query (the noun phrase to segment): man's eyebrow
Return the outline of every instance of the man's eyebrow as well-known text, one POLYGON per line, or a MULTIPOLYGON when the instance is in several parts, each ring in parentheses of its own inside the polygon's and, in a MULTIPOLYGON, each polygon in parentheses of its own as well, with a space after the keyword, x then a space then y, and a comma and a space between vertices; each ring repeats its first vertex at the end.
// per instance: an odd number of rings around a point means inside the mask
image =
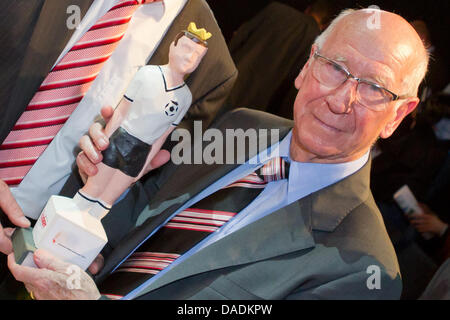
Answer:
POLYGON ((370 77, 369 81, 372 81, 377 84, 389 90, 390 88, 390 81, 386 81, 386 78, 382 77, 379 75, 374 75, 376 76, 370 77), (372 79, 374 80, 371 80, 372 79))
POLYGON ((393 73, 390 69, 386 67, 383 71, 382 74, 370 74, 369 77, 378 84, 389 90, 393 83, 395 78, 393 73))
MULTIPOLYGON (((392 81, 388 79, 393 76, 393 72, 388 68, 382 68, 384 69, 383 76, 379 74, 369 74, 367 78, 363 78, 363 79, 368 81, 373 82, 387 89, 389 89, 389 87, 392 83, 392 81)), ((333 61, 345 63, 348 61, 346 57, 339 55, 341 54, 335 54, 333 58, 333 61)))
POLYGON ((337 56, 336 54, 334 60, 340 62, 347 62, 347 59, 344 57, 337 54, 337 56))

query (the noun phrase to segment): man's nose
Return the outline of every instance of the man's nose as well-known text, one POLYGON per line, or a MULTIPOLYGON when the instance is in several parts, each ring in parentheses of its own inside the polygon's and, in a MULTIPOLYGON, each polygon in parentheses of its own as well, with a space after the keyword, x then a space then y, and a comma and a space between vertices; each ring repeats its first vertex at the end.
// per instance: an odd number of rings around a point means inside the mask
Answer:
POLYGON ((357 92, 357 80, 350 78, 349 79, 331 92, 326 98, 330 109, 333 113, 337 114, 346 113, 350 113, 356 100, 357 92))

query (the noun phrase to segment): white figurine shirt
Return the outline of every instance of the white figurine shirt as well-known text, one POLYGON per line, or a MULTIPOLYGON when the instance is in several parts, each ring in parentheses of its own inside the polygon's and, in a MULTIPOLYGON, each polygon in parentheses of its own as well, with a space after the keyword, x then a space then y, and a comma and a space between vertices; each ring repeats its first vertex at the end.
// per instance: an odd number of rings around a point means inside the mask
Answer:
POLYGON ((150 145, 151 145, 168 129, 170 125, 178 125, 191 105, 192 99, 192 95, 188 87, 185 83, 172 88, 168 88, 163 71, 159 66, 149 65, 140 68, 130 83, 124 97, 132 103, 126 117, 120 126, 133 136, 150 145))

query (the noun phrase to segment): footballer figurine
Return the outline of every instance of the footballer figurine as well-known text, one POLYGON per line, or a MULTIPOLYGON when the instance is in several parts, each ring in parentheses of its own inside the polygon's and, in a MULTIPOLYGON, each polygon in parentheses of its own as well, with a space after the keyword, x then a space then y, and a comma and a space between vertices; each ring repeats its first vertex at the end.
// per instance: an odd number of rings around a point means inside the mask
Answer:
POLYGON ((88 178, 86 184, 72 199, 55 195, 51 196, 32 230, 18 228, 12 238, 16 263, 34 267, 33 253, 36 248, 43 248, 64 261, 75 264, 85 270, 92 262, 108 241, 101 220, 109 211, 111 207, 124 191, 141 176, 168 136, 184 117, 192 102, 192 95, 184 81, 185 77, 196 69, 207 51, 207 41, 212 35, 202 28, 198 30, 192 21, 186 31, 181 32, 170 46, 168 64, 160 66, 147 65, 140 68, 131 81, 124 96, 119 103, 105 129, 105 133, 110 139, 109 147, 103 151, 103 161, 97 165, 98 169, 97 174, 88 178))
POLYGON ((195 23, 191 22, 186 31, 179 33, 169 48, 169 64, 160 66, 150 65, 141 67, 131 81, 124 96, 115 110, 112 118, 108 123, 105 129, 106 135, 110 137, 110 143, 108 148, 102 152, 103 157, 102 162, 97 165, 98 173, 88 179, 85 185, 74 197, 80 209, 84 210, 88 208, 90 214, 100 218, 107 214, 114 203, 127 188, 138 179, 166 139, 183 118, 192 103, 192 95, 184 80, 186 76, 194 71, 201 61, 207 50, 206 40, 212 36, 204 28, 197 29, 195 23))

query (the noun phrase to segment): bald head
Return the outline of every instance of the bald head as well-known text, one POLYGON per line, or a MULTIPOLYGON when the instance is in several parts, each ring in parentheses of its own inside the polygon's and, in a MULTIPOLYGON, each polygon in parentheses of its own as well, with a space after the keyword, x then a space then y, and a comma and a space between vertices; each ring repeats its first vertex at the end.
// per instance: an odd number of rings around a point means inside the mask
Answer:
MULTIPOLYGON (((428 55, 421 39, 412 26, 404 19, 400 16, 390 12, 380 10, 368 9, 361 10, 347 10, 341 13, 320 36, 316 39, 315 43, 318 47, 321 50, 332 44, 337 44, 347 45, 358 48, 358 53, 376 61, 383 61, 395 69, 395 77, 399 82, 402 91, 400 95, 416 96, 418 87, 425 75, 428 63, 428 55)), ((391 73, 393 70, 385 70, 391 73)))

